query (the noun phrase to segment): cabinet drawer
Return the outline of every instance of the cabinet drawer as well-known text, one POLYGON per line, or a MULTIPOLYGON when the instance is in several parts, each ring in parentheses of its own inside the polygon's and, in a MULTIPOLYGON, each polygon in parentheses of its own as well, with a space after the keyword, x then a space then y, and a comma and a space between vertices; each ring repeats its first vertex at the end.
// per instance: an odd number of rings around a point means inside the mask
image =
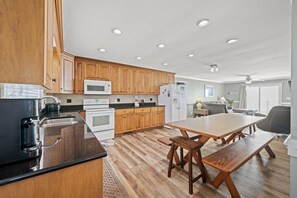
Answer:
POLYGON ((137 108, 139 109, 135 109, 135 113, 141 113, 150 112, 151 111, 150 108, 137 108))
POLYGON ((164 107, 151 107, 151 112, 160 112, 164 111, 164 107))
POLYGON ((120 115, 129 114, 133 113, 132 114, 134 113, 134 109, 119 109, 115 111, 115 115, 120 115))

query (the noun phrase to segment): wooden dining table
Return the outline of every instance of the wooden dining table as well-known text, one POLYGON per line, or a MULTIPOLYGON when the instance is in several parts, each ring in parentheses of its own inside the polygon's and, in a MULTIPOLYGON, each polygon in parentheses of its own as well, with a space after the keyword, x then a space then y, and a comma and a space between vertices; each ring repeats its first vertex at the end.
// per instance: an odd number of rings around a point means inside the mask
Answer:
MULTIPOLYGON (((175 128, 180 130, 182 136, 189 138, 188 132, 194 133, 200 135, 200 137, 197 141, 204 145, 208 140, 212 138, 216 140, 221 139, 224 143, 228 143, 236 137, 238 136, 243 138, 245 136, 242 131, 246 128, 252 126, 266 118, 264 117, 251 116, 247 115, 234 113, 227 114, 222 112, 221 114, 217 114, 203 117, 195 118, 189 118, 185 120, 167 123, 165 125, 175 128)), ((205 164, 201 164, 202 168, 205 172, 204 173, 206 177, 207 182, 212 184, 212 181, 204 165, 205 164)), ((199 160, 198 155, 194 152, 194 158, 197 164, 199 164, 199 160)))

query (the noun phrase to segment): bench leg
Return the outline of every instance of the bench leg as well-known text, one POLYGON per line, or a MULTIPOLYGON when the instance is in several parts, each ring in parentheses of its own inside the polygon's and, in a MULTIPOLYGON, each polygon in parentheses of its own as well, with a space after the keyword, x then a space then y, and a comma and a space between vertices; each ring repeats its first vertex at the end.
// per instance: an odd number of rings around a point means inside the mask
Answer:
POLYGON ((216 188, 218 188, 224 181, 225 176, 221 171, 215 178, 213 181, 213 186, 216 188))
POLYGON ((276 156, 274 152, 272 150, 268 144, 265 148, 265 149, 271 158, 276 158, 276 156))
POLYGON ((213 182, 213 186, 216 188, 217 188, 225 181, 227 187, 232 197, 233 198, 240 198, 239 192, 238 191, 232 179, 228 173, 226 173, 220 172, 216 177, 213 182))
POLYGON ((227 176, 226 174, 225 181, 226 185, 232 197, 233 198, 240 198, 239 192, 238 191, 234 183, 229 174, 227 176))

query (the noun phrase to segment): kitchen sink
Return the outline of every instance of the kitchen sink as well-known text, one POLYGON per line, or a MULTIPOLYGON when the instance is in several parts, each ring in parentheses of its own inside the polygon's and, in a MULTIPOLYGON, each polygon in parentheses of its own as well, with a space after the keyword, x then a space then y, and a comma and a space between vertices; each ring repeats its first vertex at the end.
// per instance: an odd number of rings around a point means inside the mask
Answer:
POLYGON ((78 123, 78 122, 75 118, 71 117, 72 118, 58 118, 45 120, 41 126, 42 127, 55 127, 59 126, 72 125, 78 123))

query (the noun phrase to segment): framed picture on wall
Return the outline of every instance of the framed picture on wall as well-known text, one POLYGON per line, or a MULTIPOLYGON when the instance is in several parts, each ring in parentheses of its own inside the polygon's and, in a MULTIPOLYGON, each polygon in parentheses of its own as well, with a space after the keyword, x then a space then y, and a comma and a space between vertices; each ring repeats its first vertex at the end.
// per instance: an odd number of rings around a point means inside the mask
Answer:
POLYGON ((204 87, 204 96, 207 97, 214 97, 214 86, 213 85, 209 85, 205 84, 204 87))

